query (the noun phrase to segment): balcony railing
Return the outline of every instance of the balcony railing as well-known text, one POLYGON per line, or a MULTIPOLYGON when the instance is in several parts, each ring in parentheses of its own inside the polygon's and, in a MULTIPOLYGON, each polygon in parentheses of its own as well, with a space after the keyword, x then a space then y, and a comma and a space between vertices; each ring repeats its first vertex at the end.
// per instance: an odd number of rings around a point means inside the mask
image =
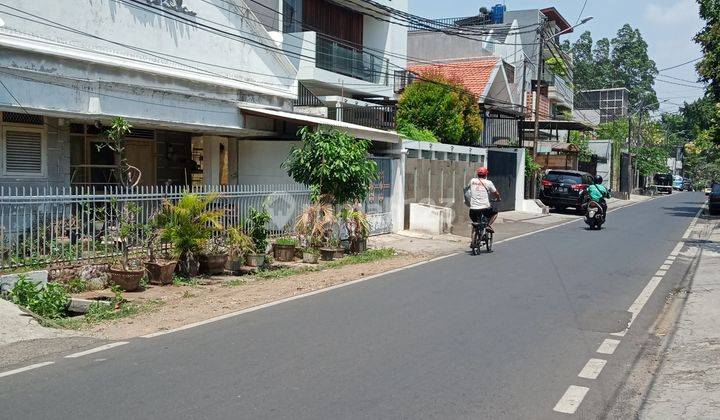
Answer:
MULTIPOLYGON (((546 72, 543 79, 550 87, 554 89, 557 95, 557 99, 568 104, 571 108, 574 101, 574 92, 570 83, 566 79, 551 72, 546 72)), ((552 99, 553 94, 552 89, 549 93, 552 99)))
POLYGON ((390 105, 383 106, 351 107, 332 107, 328 108, 328 118, 331 119, 361 125, 368 127, 386 130, 395 129, 397 107, 390 105))
POLYGON ((316 66, 319 68, 341 74, 372 83, 387 86, 389 81, 388 70, 388 61, 377 57, 354 47, 324 36, 318 33, 316 43, 316 66))

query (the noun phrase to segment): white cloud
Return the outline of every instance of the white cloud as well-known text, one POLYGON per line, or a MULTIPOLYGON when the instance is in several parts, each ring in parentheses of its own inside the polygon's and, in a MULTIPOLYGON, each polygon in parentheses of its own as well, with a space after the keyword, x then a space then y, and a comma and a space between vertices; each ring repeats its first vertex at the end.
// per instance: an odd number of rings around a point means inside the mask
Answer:
POLYGON ((647 4, 644 13, 644 18, 650 23, 661 25, 688 25, 697 26, 699 19, 698 13, 700 8, 695 0, 680 0, 681 1, 664 2, 660 3, 656 2, 647 4))

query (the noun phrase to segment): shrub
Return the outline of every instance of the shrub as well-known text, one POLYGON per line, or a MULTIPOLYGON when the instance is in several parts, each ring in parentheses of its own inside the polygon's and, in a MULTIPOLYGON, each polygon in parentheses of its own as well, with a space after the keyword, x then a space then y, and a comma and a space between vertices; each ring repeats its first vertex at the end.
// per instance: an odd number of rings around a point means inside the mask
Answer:
POLYGON ((298 244, 298 239, 291 237, 281 237, 277 239, 276 239, 275 243, 276 245, 285 246, 297 246, 298 244))
POLYGON ((194 254, 198 253, 203 249, 215 230, 223 228, 220 219, 223 214, 222 210, 211 210, 210 206, 217 196, 213 194, 205 196, 185 193, 175 205, 169 202, 164 203, 165 211, 158 216, 158 224, 163 228, 161 236, 164 241, 171 243, 182 262, 192 258, 194 254))
POLYGON ((14 286, 10 293, 12 301, 17 304, 28 309, 39 316, 45 318, 59 318, 64 316, 68 303, 69 297, 65 289, 62 285, 55 283, 48 283, 44 288, 40 288, 26 277, 21 275, 18 281, 14 286))
POLYGON ((293 148, 283 165, 289 176, 298 182, 311 187, 315 201, 321 196, 325 195, 330 196, 335 203, 358 202, 364 201, 373 182, 378 176, 377 164, 367 156, 370 145, 369 141, 355 138, 347 133, 336 130, 326 131, 322 130, 314 131, 304 126, 298 132, 302 140, 302 146, 298 148, 293 148))
POLYGON ((266 209, 258 210, 254 208, 250 208, 249 226, 249 235, 252 239, 256 252, 260 254, 264 254, 267 247, 267 240, 268 236, 267 223, 271 220, 271 216, 266 209))
POLYGON ((404 121, 401 126, 399 121, 398 124, 398 132, 402 135, 410 140, 418 141, 433 142, 437 142, 439 141, 437 137, 431 130, 423 128, 419 128, 412 123, 404 121))

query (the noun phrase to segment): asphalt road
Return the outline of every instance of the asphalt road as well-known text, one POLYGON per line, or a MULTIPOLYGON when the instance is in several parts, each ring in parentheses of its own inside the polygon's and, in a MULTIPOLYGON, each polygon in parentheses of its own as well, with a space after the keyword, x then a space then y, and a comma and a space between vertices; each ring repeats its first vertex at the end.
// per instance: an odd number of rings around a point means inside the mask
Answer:
POLYGON ((571 384, 590 388, 575 418, 600 418, 615 394, 670 289, 678 283, 687 262, 679 258, 646 305, 596 380, 578 378, 578 373, 610 332, 618 331, 628 315, 627 310, 676 245, 705 199, 702 194, 682 193, 623 208, 611 213, 604 231, 587 231, 580 221, 497 245, 494 254, 460 255, 214 323, 158 337, 132 340, 129 344, 80 358, 57 360, 55 364, 0 379, 0 417, 8 419, 123 419, 134 418, 183 419, 532 419, 573 417, 552 410, 571 384))

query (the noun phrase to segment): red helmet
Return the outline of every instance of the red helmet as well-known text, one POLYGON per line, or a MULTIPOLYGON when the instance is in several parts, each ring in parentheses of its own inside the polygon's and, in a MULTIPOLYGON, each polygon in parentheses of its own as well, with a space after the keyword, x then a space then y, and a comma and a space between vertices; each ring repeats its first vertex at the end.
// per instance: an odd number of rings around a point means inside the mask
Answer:
POLYGON ((488 171, 489 172, 487 167, 478 167, 476 171, 477 175, 480 176, 486 177, 488 175, 488 171))

